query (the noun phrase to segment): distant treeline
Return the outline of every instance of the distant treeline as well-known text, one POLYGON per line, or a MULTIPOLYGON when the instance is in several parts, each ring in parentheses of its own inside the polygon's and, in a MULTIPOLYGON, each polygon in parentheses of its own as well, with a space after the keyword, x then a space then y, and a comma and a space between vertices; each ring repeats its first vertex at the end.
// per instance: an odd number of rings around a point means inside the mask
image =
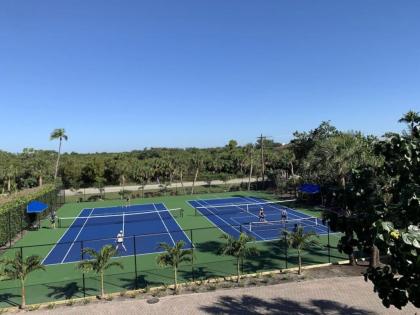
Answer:
MULTIPOLYGON (((121 153, 92 153, 88 154, 68 153, 62 154, 59 166, 58 178, 64 188, 102 187, 108 185, 126 185, 130 184, 141 185, 158 182, 163 184, 167 183, 199 180, 228 179, 236 177, 261 176, 264 170, 264 175, 270 177, 280 187, 290 182, 310 181, 323 184, 343 186, 350 170, 361 165, 373 165, 381 163, 381 156, 373 152, 373 142, 378 140, 372 136, 366 136, 358 132, 340 132, 328 122, 322 122, 318 127, 308 132, 295 132, 290 143, 285 145, 268 139, 240 147, 235 140, 231 140, 226 146, 222 147, 200 149, 196 148, 179 149, 171 148, 151 148, 121 153)), ((31 149, 25 149, 22 153, 14 154, 0 151, 0 186, 4 194, 53 182, 55 164, 57 157, 57 152, 31 149)))
MULTIPOLYGON (((242 146, 238 146, 236 141, 232 140, 224 147, 203 149, 193 148, 182 149, 166 148, 152 148, 121 153, 93 153, 89 154, 67 153, 62 154, 59 167, 59 178, 65 188, 100 187, 107 185, 145 184, 158 182, 163 183, 169 183, 173 181, 197 180, 228 179, 240 176, 256 175, 261 174, 261 147, 259 143, 242 146)), ((55 164, 57 156, 56 152, 31 149, 25 149, 22 153, 14 154, 0 151, 0 183, 3 193, 34 187, 53 182, 55 164)), ((282 162, 278 158, 285 149, 281 144, 270 141, 264 141, 264 158, 266 170, 283 167, 282 162)))

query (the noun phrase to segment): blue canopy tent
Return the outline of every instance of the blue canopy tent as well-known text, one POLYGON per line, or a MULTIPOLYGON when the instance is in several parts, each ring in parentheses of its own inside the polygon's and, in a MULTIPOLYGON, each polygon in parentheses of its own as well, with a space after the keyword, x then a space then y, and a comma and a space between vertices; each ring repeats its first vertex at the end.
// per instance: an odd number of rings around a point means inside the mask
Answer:
POLYGON ((26 212, 29 214, 35 215, 36 219, 37 222, 38 220, 38 229, 40 226, 40 215, 38 215, 44 212, 44 211, 48 209, 48 205, 42 202, 36 200, 32 200, 27 206, 26 212))
POLYGON ((302 193, 309 194, 317 194, 321 192, 321 190, 320 186, 316 184, 311 184, 307 183, 299 186, 298 191, 302 193))
POLYGON ((321 204, 322 202, 321 188, 319 185, 315 184, 306 183, 301 185, 298 188, 299 196, 302 201, 304 200, 313 204, 317 204, 319 201, 320 196, 321 198, 321 204))

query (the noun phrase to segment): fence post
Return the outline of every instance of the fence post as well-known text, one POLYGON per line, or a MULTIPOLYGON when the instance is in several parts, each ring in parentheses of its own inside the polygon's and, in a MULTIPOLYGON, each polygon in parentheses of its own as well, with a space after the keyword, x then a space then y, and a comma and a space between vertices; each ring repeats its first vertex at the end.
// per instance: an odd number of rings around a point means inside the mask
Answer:
MULTIPOLYGON (((86 290, 85 277, 85 273, 83 270, 82 275, 82 281, 83 289, 82 287, 83 293, 83 297, 86 298, 86 290)), ((84 259, 84 244, 82 240, 81 242, 81 258, 83 262, 84 259)))
POLYGON ((13 247, 12 246, 12 239, 11 222, 11 212, 9 208, 8 215, 8 224, 9 244, 9 248, 13 247))
POLYGON ((284 232, 284 239, 285 255, 285 269, 289 268, 288 267, 288 253, 287 238, 287 232, 284 232))
POLYGON ((133 238, 134 255, 134 259, 135 275, 135 289, 137 290, 139 288, 138 283, 138 278, 137 261, 137 254, 136 239, 136 235, 134 235, 133 238))
POLYGON ((328 262, 331 263, 331 254, 330 249, 331 251, 330 240, 330 229, 328 221, 327 223, 327 227, 328 231, 327 229, 328 235, 327 234, 328 238, 328 245, 327 243, 328 249, 328 262))
POLYGON ((23 213, 20 217, 20 230, 21 238, 23 237, 24 223, 23 224, 24 219, 24 215, 23 213))
POLYGON ((190 238, 191 242, 192 256, 192 262, 191 266, 192 270, 191 269, 192 275, 192 280, 194 283, 195 279, 195 275, 194 260, 194 248, 195 248, 193 240, 193 231, 194 230, 190 229, 190 238))

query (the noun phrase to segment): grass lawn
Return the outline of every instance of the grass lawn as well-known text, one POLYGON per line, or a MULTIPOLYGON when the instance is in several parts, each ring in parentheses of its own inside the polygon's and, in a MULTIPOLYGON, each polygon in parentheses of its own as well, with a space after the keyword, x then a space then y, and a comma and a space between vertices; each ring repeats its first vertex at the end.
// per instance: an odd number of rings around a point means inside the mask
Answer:
MULTIPOLYGON (((194 209, 187 204, 186 200, 197 199, 209 199, 215 197, 251 196, 269 199, 275 199, 273 195, 261 192, 248 191, 225 193, 147 198, 132 200, 132 204, 139 203, 165 203, 168 208, 181 208, 185 210, 183 217, 177 219, 178 223, 186 232, 195 245, 194 254, 194 264, 183 265, 179 274, 181 282, 230 275, 235 273, 235 260, 231 257, 218 255, 218 249, 221 243, 220 237, 222 232, 205 218, 200 215, 195 215, 194 209)), ((81 271, 77 271, 75 262, 66 264, 46 266, 46 271, 38 271, 30 275, 27 284, 27 303, 37 303, 94 295, 98 294, 99 282, 95 275, 86 274, 83 282, 81 271)), ((167 268, 161 268, 156 265, 156 254, 117 258, 124 266, 124 270, 112 269, 107 272, 105 281, 107 293, 137 288, 141 288, 172 283, 173 275, 172 270, 167 268)), ((278 241, 256 243, 261 255, 247 259, 243 264, 244 272, 259 272, 296 266, 297 262, 296 252, 288 249, 286 261, 286 250, 278 241)), ((3 253, 3 257, 13 255, 16 250, 20 250, 19 246, 25 246, 23 252, 24 256, 35 254, 45 257, 54 245, 67 230, 59 228, 54 230, 44 227, 37 231, 30 231, 19 241, 15 244, 15 248, 9 249, 3 253)), ((335 234, 330 234, 330 260, 327 247, 314 248, 305 252, 303 258, 304 265, 338 261, 347 258, 337 252, 336 247, 339 236, 335 234)), ((0 284, 0 307, 14 306, 20 304, 20 289, 18 281, 2 280, 0 284)), ((117 200, 65 204, 57 211, 60 217, 77 216, 82 209, 94 207, 121 205, 123 201, 117 200)), ((319 208, 296 206, 298 210, 310 215, 319 217, 321 213, 319 208)), ((321 244, 326 245, 328 241, 327 236, 320 236, 321 244)), ((42 222, 45 227, 48 222, 42 222)), ((294 203, 288 206, 295 207, 294 203)))

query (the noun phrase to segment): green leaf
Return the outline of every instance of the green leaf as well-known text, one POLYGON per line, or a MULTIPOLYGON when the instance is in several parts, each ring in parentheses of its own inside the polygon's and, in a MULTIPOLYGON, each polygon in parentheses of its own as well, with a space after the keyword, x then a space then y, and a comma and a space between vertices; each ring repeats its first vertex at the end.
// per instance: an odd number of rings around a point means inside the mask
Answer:
POLYGON ((393 230, 394 230, 394 226, 392 222, 386 221, 384 222, 383 223, 382 221, 381 226, 385 231, 390 232, 393 230))

